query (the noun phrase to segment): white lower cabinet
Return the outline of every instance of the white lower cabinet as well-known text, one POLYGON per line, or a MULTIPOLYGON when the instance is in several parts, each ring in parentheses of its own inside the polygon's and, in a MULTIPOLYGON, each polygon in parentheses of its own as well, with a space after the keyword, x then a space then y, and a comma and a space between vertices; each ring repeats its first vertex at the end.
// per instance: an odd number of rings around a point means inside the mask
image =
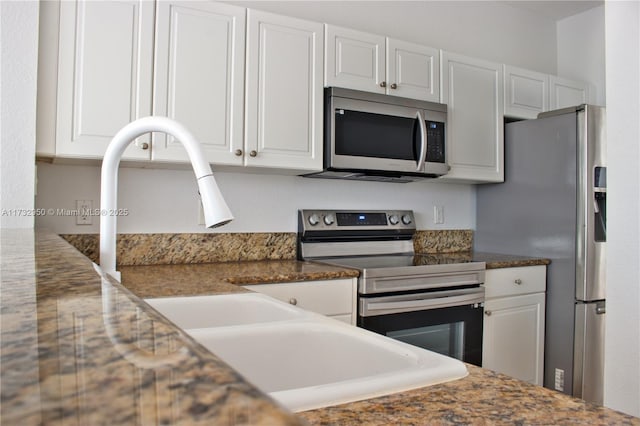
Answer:
POLYGON ((297 282, 250 285, 244 286, 244 288, 254 291, 311 311, 354 325, 356 324, 356 279, 339 279, 337 280, 309 281, 297 282))
POLYGON ((545 310, 546 266, 521 267, 486 270, 485 285, 486 294, 483 339, 483 367, 541 386, 543 382, 545 310))

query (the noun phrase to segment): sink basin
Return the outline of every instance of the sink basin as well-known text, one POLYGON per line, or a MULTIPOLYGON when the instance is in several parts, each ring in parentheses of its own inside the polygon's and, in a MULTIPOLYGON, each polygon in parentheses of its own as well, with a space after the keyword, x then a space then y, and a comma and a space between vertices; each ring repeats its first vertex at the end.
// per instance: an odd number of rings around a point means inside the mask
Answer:
POLYGON ((468 375, 465 365, 457 360, 307 311, 258 293, 147 299, 148 303, 240 373, 248 380, 292 411, 302 411, 370 398, 458 379, 468 375))
POLYGON ((238 293, 240 294, 217 295, 145 299, 145 301, 182 329, 208 328, 299 319, 306 316, 306 312, 265 295, 254 293, 238 293))
POLYGON ((246 378, 292 411, 301 411, 365 399, 458 379, 468 375, 465 365, 460 361, 321 316, 315 316, 294 322, 272 323, 241 327, 187 330, 189 334, 235 369, 246 378))

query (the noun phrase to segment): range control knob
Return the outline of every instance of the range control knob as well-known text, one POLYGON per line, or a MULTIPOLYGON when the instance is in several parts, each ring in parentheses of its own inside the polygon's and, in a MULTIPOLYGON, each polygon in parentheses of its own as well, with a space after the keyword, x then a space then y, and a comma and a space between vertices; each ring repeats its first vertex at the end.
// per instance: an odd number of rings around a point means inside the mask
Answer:
POLYGON ((315 214, 311 214, 308 218, 308 221, 311 226, 313 226, 317 225, 320 221, 320 219, 318 215, 314 213, 315 214))
POLYGON ((398 216, 394 214, 389 217, 389 221, 392 225, 396 225, 398 224, 400 219, 399 218, 398 216))
POLYGON ((408 225, 412 223, 412 219, 410 215, 406 214, 402 216, 402 220, 403 224, 408 225))
POLYGON ((334 224, 335 220, 335 216, 332 214, 330 213, 324 216, 324 223, 329 226, 334 224))

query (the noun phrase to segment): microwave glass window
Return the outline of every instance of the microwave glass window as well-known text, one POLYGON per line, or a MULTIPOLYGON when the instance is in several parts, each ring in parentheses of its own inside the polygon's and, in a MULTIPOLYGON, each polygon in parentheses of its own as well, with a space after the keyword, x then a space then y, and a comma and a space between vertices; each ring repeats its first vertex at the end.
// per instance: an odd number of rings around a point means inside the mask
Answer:
POLYGON ((339 155, 384 158, 403 160, 417 160, 417 147, 419 143, 419 133, 417 119, 345 110, 336 110, 335 115, 335 153, 339 155))
MULTIPOLYGON (((340 109, 335 111, 335 151, 337 155, 366 157, 402 160, 412 160, 417 163, 421 145, 421 136, 417 118, 410 118, 340 109)), ((445 126, 443 122, 426 121, 427 141, 426 162, 445 163, 445 126)))

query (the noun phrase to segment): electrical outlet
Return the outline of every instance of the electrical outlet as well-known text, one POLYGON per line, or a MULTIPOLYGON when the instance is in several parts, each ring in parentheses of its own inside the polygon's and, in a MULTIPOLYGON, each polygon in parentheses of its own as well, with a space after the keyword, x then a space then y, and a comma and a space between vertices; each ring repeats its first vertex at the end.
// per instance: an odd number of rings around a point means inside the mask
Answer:
POLYGON ((555 370, 555 387, 554 385, 555 390, 560 391, 564 391, 564 378, 565 374, 564 370, 557 368, 555 370))
POLYGON ((436 205, 435 207, 434 205, 434 224, 444 224, 445 220, 444 213, 444 206, 439 205, 441 206, 436 205))
POLYGON ((76 200, 76 225, 92 225, 92 200, 76 200))

